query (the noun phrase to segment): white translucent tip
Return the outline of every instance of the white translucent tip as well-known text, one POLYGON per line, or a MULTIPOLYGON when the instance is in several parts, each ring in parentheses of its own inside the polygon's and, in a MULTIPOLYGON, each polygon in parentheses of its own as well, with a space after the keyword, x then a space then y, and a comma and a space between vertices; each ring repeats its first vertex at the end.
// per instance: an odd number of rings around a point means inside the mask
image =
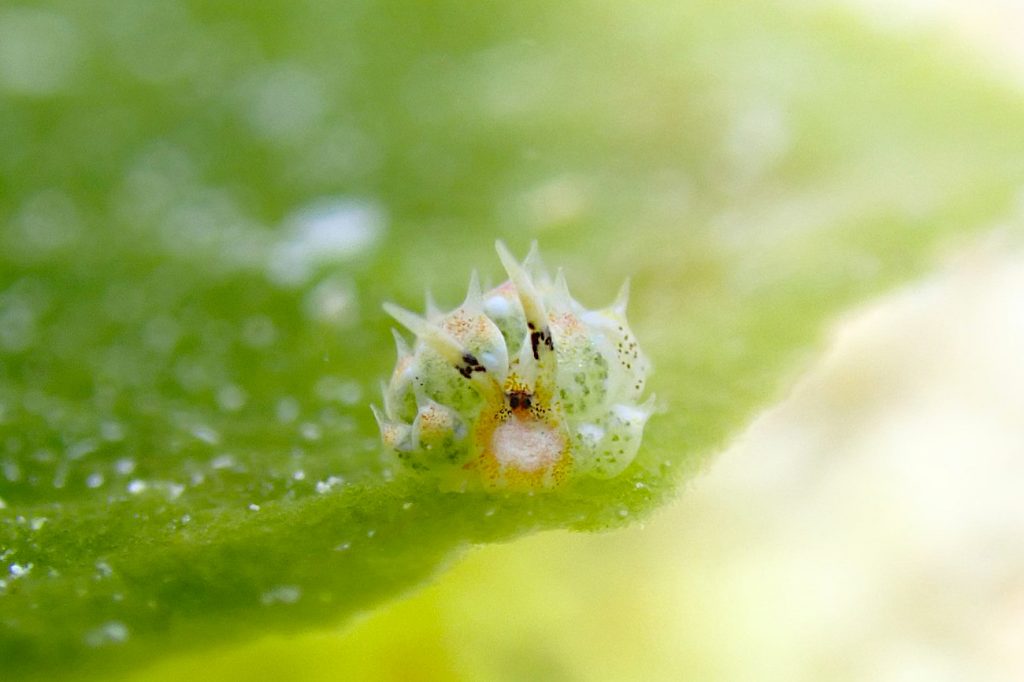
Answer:
POLYGON ((518 263, 502 241, 498 240, 495 245, 499 257, 510 279, 515 287, 528 322, 532 323, 539 329, 546 327, 547 323, 545 310, 542 302, 533 285, 531 278, 524 268, 518 263))
POLYGON ((428 320, 433 320, 441 315, 441 311, 436 302, 429 288, 425 293, 425 306, 426 316, 428 320))
POLYGON ((386 313, 404 327, 417 336, 423 336, 428 332, 430 325, 427 320, 414 313, 389 302, 385 302, 382 307, 386 313))
POLYGON ((614 301, 611 307, 614 311, 624 316, 627 308, 630 292, 630 279, 627 277, 620 288, 614 301))
POLYGON ((464 352, 462 345, 439 327, 414 313, 391 303, 383 303, 384 310, 400 324, 406 328, 444 357, 454 363, 459 362, 464 352))
POLYGON ((477 270, 473 268, 470 278, 467 290, 467 294, 463 305, 465 308, 478 309, 482 308, 482 293, 479 276, 477 270))
POLYGON ((383 429, 387 421, 384 416, 379 409, 375 404, 371 404, 370 407, 376 422, 378 426, 378 428, 383 429))
POLYGON ((394 337, 398 357, 401 359, 411 354, 411 351, 404 337, 396 329, 392 329, 393 339, 394 337))

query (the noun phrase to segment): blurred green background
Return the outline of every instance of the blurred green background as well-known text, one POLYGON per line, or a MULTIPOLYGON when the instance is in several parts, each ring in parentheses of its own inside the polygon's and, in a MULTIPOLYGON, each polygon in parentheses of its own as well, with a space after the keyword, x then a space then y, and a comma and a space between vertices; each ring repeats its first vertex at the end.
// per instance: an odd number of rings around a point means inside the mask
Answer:
MULTIPOLYGON (((140 665, 133 679, 337 679, 665 679, 734 675, 730 600, 700 600, 700 584, 676 580, 678 566, 693 559, 670 542, 688 515, 646 534, 635 526, 603 536, 544 534, 460 556, 465 548, 547 529, 623 526, 652 512, 806 366, 828 321, 846 306, 926 270, 937 252, 959 249, 973 234, 1016 217, 1024 164, 1024 100, 971 56, 930 34, 884 33, 844 7, 779 1, 493 3, 489 2, 89 2, 14 3, 0 8, 0 551, 0 654, 18 677, 106 676, 140 665), (652 386, 664 403, 636 465, 620 478, 534 498, 445 495, 402 476, 381 450, 368 406, 394 360, 382 300, 416 307, 428 287, 447 306, 460 300, 470 268, 499 281, 493 239, 502 237, 520 254, 536 238, 549 264, 564 266, 574 294, 590 307, 607 303, 625 276, 634 277, 634 328, 656 367, 652 386), (373 610, 454 563, 453 572, 409 601, 373 610), (691 616, 709 629, 696 634, 679 628, 691 616), (206 653, 159 659, 198 646, 206 653)), ((819 670, 841 679, 825 650, 819 670)))

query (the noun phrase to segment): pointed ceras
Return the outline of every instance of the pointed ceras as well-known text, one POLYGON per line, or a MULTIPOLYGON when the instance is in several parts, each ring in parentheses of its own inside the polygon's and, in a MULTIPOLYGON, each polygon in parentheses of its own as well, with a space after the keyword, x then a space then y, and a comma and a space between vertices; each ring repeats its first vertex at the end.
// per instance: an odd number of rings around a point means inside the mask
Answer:
POLYGON ((561 270, 553 281, 541 266, 535 244, 521 265, 500 241, 495 245, 509 280, 484 293, 474 271, 465 301, 451 312, 442 313, 428 293, 425 318, 390 303, 383 308, 416 337, 412 347, 396 332, 398 359, 390 381, 383 386, 384 410, 373 408, 385 444, 410 470, 437 476, 446 490, 482 487, 487 489, 536 490, 553 488, 576 476, 608 478, 618 475, 632 462, 640 445, 643 429, 654 408, 654 396, 640 403, 650 366, 627 325, 625 312, 628 295, 628 280, 611 307, 589 311, 571 297, 561 270))

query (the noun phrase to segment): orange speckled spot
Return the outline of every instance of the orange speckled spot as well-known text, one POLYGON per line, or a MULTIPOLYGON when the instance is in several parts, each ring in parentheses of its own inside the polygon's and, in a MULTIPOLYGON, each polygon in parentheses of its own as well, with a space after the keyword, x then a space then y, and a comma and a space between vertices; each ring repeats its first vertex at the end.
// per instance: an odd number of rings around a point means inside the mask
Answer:
POLYGON ((551 419, 539 419, 530 411, 512 412, 502 404, 498 410, 489 405, 480 416, 475 435, 478 456, 466 466, 466 470, 476 470, 485 487, 495 489, 501 488, 518 490, 553 488, 564 482, 571 465, 568 439, 563 426, 559 421, 551 419))
POLYGON ((446 317, 442 322, 442 327, 449 333, 456 338, 460 340, 465 338, 472 327, 472 321, 463 311, 459 310, 446 317))

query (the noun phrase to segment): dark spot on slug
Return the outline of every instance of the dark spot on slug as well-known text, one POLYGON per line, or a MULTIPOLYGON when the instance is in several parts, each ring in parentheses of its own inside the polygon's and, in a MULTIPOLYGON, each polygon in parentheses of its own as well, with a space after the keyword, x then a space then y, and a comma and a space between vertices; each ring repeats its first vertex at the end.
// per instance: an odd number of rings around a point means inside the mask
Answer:
POLYGON ((553 339, 548 328, 543 329, 545 330, 537 331, 531 331, 530 338, 533 355, 535 360, 539 360, 539 348, 542 343, 551 350, 554 350, 553 339))
POLYGON ((469 378, 473 372, 486 372, 486 369, 473 354, 467 352, 462 357, 462 361, 464 364, 455 366, 457 370, 464 378, 469 378))
POLYGON ((508 394, 509 407, 514 411, 517 410, 529 410, 532 406, 532 396, 530 393, 523 391, 513 391, 508 394))

